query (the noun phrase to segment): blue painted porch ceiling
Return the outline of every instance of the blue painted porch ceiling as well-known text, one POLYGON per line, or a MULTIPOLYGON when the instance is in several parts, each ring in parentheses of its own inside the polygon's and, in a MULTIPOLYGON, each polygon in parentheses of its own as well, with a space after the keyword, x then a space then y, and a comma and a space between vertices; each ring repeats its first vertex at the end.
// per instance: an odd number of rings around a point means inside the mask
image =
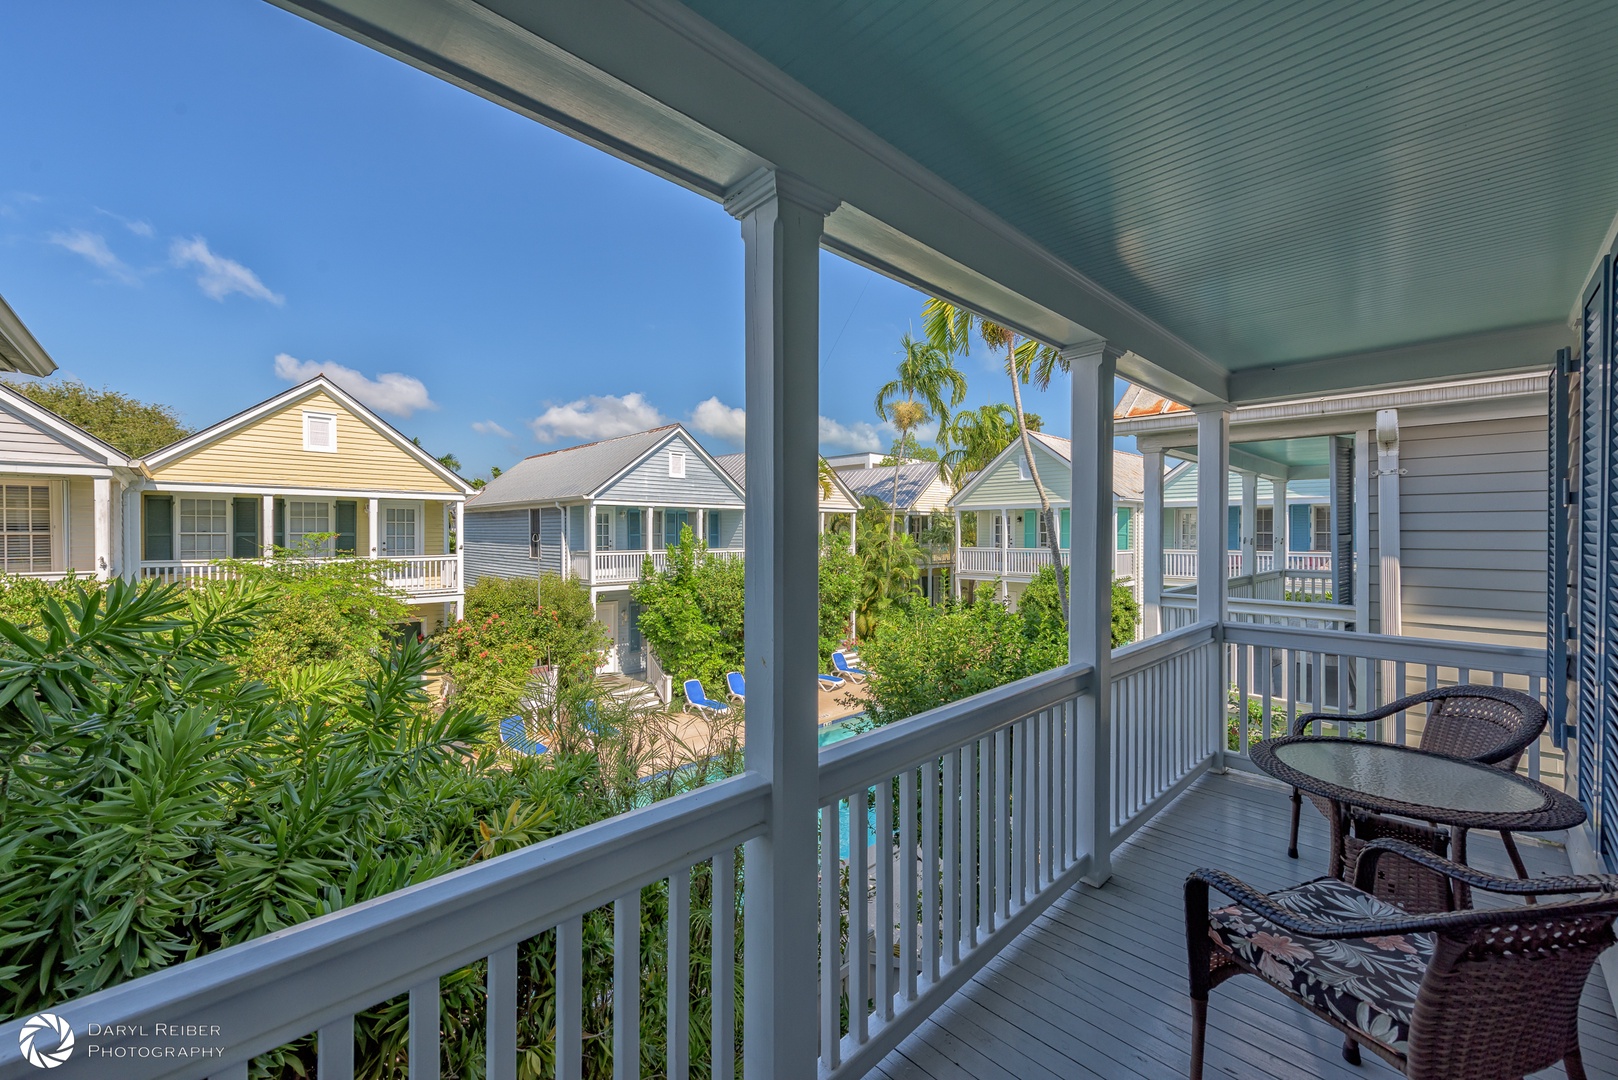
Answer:
POLYGON ((686 0, 693 9, 1067 261, 1233 370, 1563 319, 1618 204, 1618 3, 1533 2, 1192 3, 1187 0, 1096 0, 1084 3, 1013 3, 1002 0, 810 0, 686 0))

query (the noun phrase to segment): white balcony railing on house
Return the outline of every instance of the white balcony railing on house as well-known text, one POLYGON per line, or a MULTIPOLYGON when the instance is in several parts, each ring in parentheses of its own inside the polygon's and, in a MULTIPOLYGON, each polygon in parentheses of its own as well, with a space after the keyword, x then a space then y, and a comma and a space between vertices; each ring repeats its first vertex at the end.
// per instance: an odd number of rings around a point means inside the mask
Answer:
MULTIPOLYGON (((456 555, 394 557, 375 560, 381 567, 381 575, 384 583, 413 597, 452 596, 461 592, 460 565, 456 555)), ((139 576, 143 579, 157 579, 166 584, 188 583, 200 580, 224 580, 234 576, 235 572, 230 561, 204 560, 156 560, 139 563, 139 576)), ((344 558, 319 561, 340 562, 360 561, 344 558)))
MULTIPOLYGON (((1329 552, 1289 552, 1285 560, 1289 578, 1317 578, 1330 584, 1333 567, 1333 555, 1329 552)), ((1194 580, 1197 572, 1197 551, 1193 549, 1164 549, 1164 580, 1194 580)), ((1256 572, 1261 573, 1273 572, 1275 568, 1274 550, 1260 550, 1255 552, 1256 572)), ((1232 577, 1241 576, 1243 571, 1240 551, 1228 551, 1227 556, 1227 576, 1232 577)))
MULTIPOLYGON (((1097 832, 1111 848, 1136 831, 1209 767, 1247 767, 1249 740, 1283 732, 1298 713, 1360 711, 1420 687, 1477 681, 1541 692, 1544 653, 1537 650, 1231 623, 1199 623, 1114 652, 1111 662, 1109 750, 1099 775, 1089 763, 1082 703, 1093 687, 1094 671, 1072 666, 1022 680, 821 751, 819 762, 820 971, 755 970, 777 988, 818 977, 819 1075, 829 1078, 861 1075, 1087 872, 1093 855, 1084 840, 1098 782, 1110 787, 1097 832)), ((408 1054, 430 1076, 440 1056, 440 979, 473 963, 486 960, 488 1076, 516 1076, 518 1007, 554 1009, 557 1075, 578 1076, 584 1046, 582 916, 601 907, 613 909, 612 1032, 614 1061, 638 1060, 643 963, 691 973, 692 879, 711 874, 713 960, 704 976, 668 980, 669 1075, 686 1075, 693 1000, 752 1000, 763 988, 736 984, 739 845, 771 829, 769 784, 749 773, 55 1008, 69 1023, 115 1031, 206 1024, 223 1056, 204 1060, 129 1056, 118 1069, 129 1080, 246 1077, 250 1057, 311 1034, 317 1038, 321 1080, 352 1077, 356 1013, 408 993, 408 1054), (520 1000, 518 948, 541 935, 555 941, 555 999, 541 1006, 520 1000), (668 890, 667 948, 644 962, 640 945, 642 889, 668 890)), ((732 1078, 733 1016, 721 1009, 707 1044, 724 1048, 710 1064, 712 1076, 732 1078)), ((1522 768, 1554 785, 1563 777, 1556 751, 1535 746, 1522 768)), ((1373 735, 1411 743, 1420 739, 1421 713, 1388 720, 1373 735)), ((0 1078, 29 1075, 10 1037, 0 1044, 0 1078)), ((69 1078, 95 1066, 75 1058, 62 1071, 69 1078)))
MULTIPOLYGON (((589 552, 573 552, 570 559, 573 576, 597 585, 618 584, 630 584, 640 581, 645 561, 649 556, 656 571, 662 572, 667 566, 667 549, 622 551, 599 551, 595 553, 593 575, 591 571, 591 558, 589 552)), ((718 558, 742 558, 742 548, 709 548, 707 553, 718 558)))

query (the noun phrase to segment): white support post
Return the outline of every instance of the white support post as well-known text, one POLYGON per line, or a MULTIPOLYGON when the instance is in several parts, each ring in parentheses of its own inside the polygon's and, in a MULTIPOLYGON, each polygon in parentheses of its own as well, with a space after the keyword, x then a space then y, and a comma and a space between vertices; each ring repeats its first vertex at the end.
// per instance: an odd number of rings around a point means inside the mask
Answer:
POLYGON ((954 530, 951 569, 951 591, 954 599, 959 600, 961 596, 960 580, 962 515, 957 508, 953 513, 954 530))
POLYGON ((654 551, 652 528, 652 510, 650 506, 642 508, 643 517, 642 522, 643 540, 646 552, 649 556, 654 551))
POLYGON ((1249 471, 1243 471, 1239 473, 1241 481, 1241 494, 1239 536, 1242 575, 1251 577, 1257 574, 1256 521, 1257 507, 1257 474, 1249 471))
POLYGON ((1077 701, 1080 782, 1070 785, 1068 796, 1077 799, 1078 836, 1091 857, 1085 883, 1102 886, 1111 876, 1112 790, 1110 688, 1112 555, 1114 544, 1113 517, 1113 434, 1114 374, 1118 352, 1099 340, 1062 350, 1071 370, 1072 459, 1071 481, 1069 662, 1094 668, 1091 688, 1077 701))
POLYGON ((1009 587, 1006 579, 1009 569, 1009 558, 1011 519, 1011 513, 1009 508, 1002 508, 999 512, 1001 520, 1001 541, 999 557, 999 591, 1002 601, 1009 601, 1009 587))
POLYGON ((465 498, 454 501, 454 529, 457 591, 461 594, 454 602, 454 618, 458 621, 464 617, 464 594, 466 586, 465 567, 465 498))
POLYGON ((1143 637, 1152 637, 1162 632, 1161 611, 1164 571, 1163 532, 1164 456, 1160 449, 1143 450, 1144 498, 1140 534, 1136 544, 1139 561, 1137 571, 1141 579, 1144 624, 1143 637))
POLYGON ((745 845, 748 882, 745 898, 744 994, 744 1077, 748 1080, 810 1080, 817 1072, 816 980, 818 919, 817 576, 800 571, 818 560, 814 518, 818 508, 818 399, 819 246, 826 218, 837 201, 787 175, 761 169, 727 196, 726 209, 740 220, 745 250, 746 491, 745 636, 749 698, 746 716, 745 765, 771 784, 770 831, 745 845))
POLYGON ((262 525, 261 542, 263 554, 266 559, 273 558, 275 542, 274 538, 275 532, 274 495, 263 495, 262 500, 262 525))
MULTIPOLYGON (((1379 579, 1380 633, 1387 635, 1402 635, 1402 568, 1400 502, 1400 440, 1397 409, 1383 409, 1376 413, 1379 579)), ((1362 556, 1361 567, 1366 564, 1362 556)))
POLYGON ((367 532, 369 557, 375 559, 380 555, 379 533, 380 499, 372 497, 368 500, 367 509, 368 515, 367 532))
POLYGON ((1214 684, 1207 689, 1210 714, 1213 769, 1224 771, 1226 750, 1225 717, 1228 679, 1225 674, 1226 658, 1223 646, 1223 624, 1227 616, 1228 574, 1228 478, 1229 420, 1232 407, 1224 403, 1196 407, 1198 478, 1197 498, 1198 508, 1197 617, 1199 622, 1212 622, 1217 643, 1214 684))
MULTIPOLYGON (((598 509, 592 501, 586 504, 586 535, 588 547, 588 562, 587 581, 593 588, 597 576, 596 569, 597 539, 597 519, 598 509)), ((612 630, 616 634, 616 626, 612 630)))
POLYGON ((1288 481, 1285 477, 1272 480, 1272 544, 1274 568, 1282 573, 1282 586, 1284 595, 1289 555, 1288 530, 1289 526, 1288 493, 1288 481))
POLYGON ((111 577, 113 569, 112 492, 112 479, 107 477, 95 477, 93 481, 94 511, 94 573, 97 580, 106 581, 111 577))

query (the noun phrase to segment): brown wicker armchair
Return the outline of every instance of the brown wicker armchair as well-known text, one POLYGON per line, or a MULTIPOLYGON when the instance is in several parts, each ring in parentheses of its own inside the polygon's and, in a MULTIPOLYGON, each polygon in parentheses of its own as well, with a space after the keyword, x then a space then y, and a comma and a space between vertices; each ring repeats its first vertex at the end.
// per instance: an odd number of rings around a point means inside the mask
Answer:
MULTIPOLYGON (((1461 685, 1435 689, 1403 698, 1364 714, 1309 713, 1296 717, 1291 734, 1307 734, 1316 722, 1365 724, 1384 719, 1424 703, 1429 708, 1418 748, 1515 770, 1527 748, 1539 738, 1549 719, 1540 702, 1512 689, 1480 685, 1461 685)), ((1338 821, 1326 800, 1310 794, 1309 798, 1333 824, 1332 848, 1335 874, 1345 879, 1353 876, 1355 861, 1367 842, 1383 837, 1405 840, 1443 856, 1449 853, 1451 837, 1446 829, 1357 811, 1352 816, 1352 833, 1338 836, 1338 821)), ((1465 907, 1469 897, 1465 889, 1450 890, 1441 879, 1415 869, 1408 875, 1383 882, 1379 894, 1396 901, 1407 910, 1444 910, 1436 906, 1438 893, 1445 893, 1459 906, 1465 907)), ((1293 788, 1288 856, 1296 858, 1303 792, 1293 788)), ((1508 855, 1520 877, 1527 874, 1511 834, 1501 834, 1508 855)))
POLYGON ((1219 870, 1196 870, 1186 880, 1185 897, 1193 1022, 1190 1078, 1201 1080, 1209 991, 1236 974, 1251 974, 1269 983, 1346 1034, 1343 1057, 1357 1065, 1362 1044, 1414 1080, 1513 1080, 1562 1061, 1570 1080, 1584 1079, 1577 1029, 1579 999, 1594 961, 1614 942, 1613 923, 1618 913, 1618 876, 1560 877, 1521 881, 1481 873, 1399 840, 1378 840, 1366 846, 1357 870, 1356 887, 1329 876, 1268 895, 1219 870), (1412 915, 1370 894, 1384 860, 1406 860, 1459 885, 1504 894, 1598 894, 1592 898, 1526 906, 1412 915), (1210 886, 1237 903, 1209 911, 1210 886))

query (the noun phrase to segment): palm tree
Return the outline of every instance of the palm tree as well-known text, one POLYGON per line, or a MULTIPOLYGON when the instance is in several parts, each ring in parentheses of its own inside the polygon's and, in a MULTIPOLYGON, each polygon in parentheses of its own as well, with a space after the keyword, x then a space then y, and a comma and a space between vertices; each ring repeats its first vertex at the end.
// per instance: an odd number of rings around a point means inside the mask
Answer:
POLYGON ((879 389, 875 401, 875 410, 880 417, 893 423, 900 433, 898 452, 894 459, 893 498, 890 502, 890 534, 896 524, 899 472, 910 433, 930 416, 938 422, 941 431, 950 423, 950 411, 964 400, 967 388, 965 377, 953 364, 952 350, 930 341, 917 341, 906 333, 901 342, 903 352, 895 378, 879 389))
POLYGON ((1031 429, 1022 405, 1021 384, 1031 382, 1040 389, 1047 387, 1056 370, 1068 371, 1068 363, 1054 347, 1020 336, 1017 331, 937 298, 930 298, 924 306, 923 321, 930 343, 952 355, 969 353, 971 333, 974 327, 989 349, 1005 353, 1005 368, 1011 384, 1015 425, 1039 500, 1058 587, 1063 621, 1068 619, 1068 597, 1067 578, 1062 567, 1059 528, 1049 495, 1040 476, 1029 433, 1031 429))
MULTIPOLYGON (((1015 412, 1009 404, 997 403, 981 406, 977 409, 959 413, 953 418, 948 428, 941 431, 940 440, 947 448, 940 460, 940 477, 951 483, 958 492, 967 475, 986 466, 1018 438, 1015 412)), ((1037 414, 1027 413, 1024 418, 1031 431, 1042 430, 1042 420, 1037 414)))

